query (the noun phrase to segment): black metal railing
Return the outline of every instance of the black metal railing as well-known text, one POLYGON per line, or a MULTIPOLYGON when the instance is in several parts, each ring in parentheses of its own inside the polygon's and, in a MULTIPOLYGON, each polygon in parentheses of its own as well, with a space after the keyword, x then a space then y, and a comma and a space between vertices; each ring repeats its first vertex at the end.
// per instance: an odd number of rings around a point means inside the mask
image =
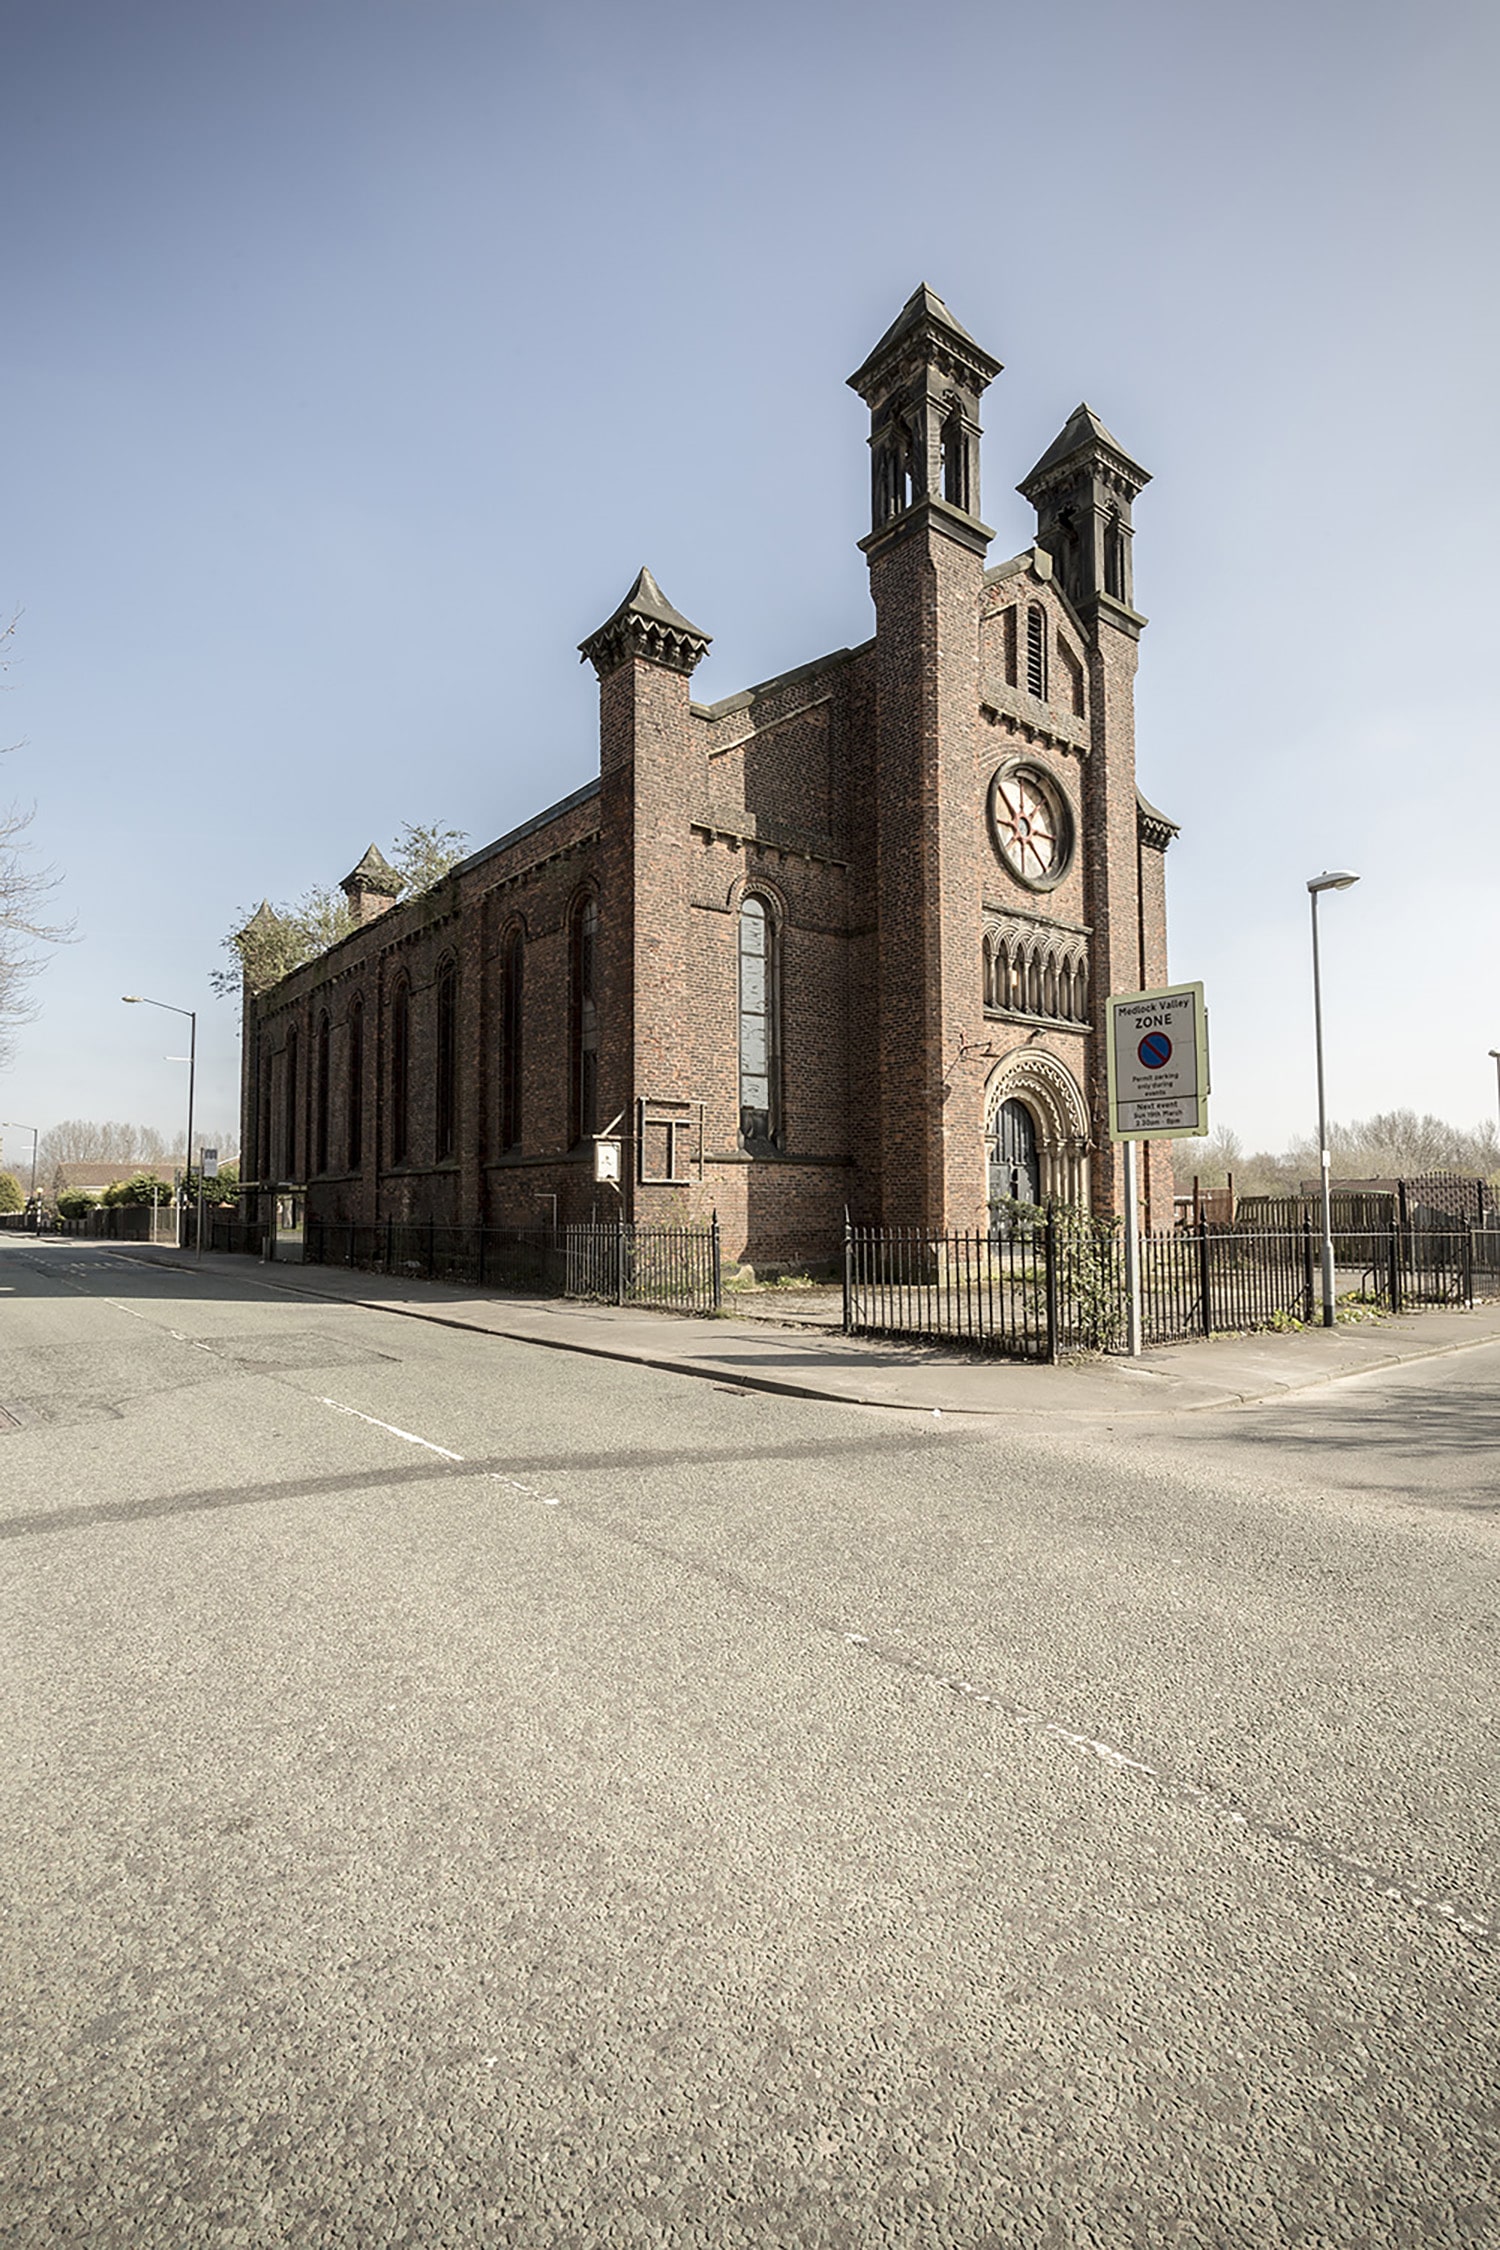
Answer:
MULTIPOLYGON (((844 1315, 847 1332, 948 1342, 1015 1359, 1051 1361, 1078 1350, 1123 1351, 1128 1339, 1128 1289, 1123 1238, 1116 1224, 1055 1211, 1042 1217, 1008 1220, 992 1233, 937 1233, 919 1229, 845 1227, 844 1315)), ((1147 1346, 1314 1321, 1319 1313, 1320 1239, 1310 1221, 1289 1229, 1202 1225, 1140 1237, 1141 1331, 1147 1346)), ((1500 1296, 1500 1229, 1391 1226, 1334 1233, 1335 1283, 1338 1300, 1396 1311, 1419 1304, 1472 1304, 1477 1297, 1500 1296)))
POLYGON ((716 1217, 707 1227, 677 1228, 620 1223, 539 1228, 504 1228, 393 1221, 370 1224, 330 1221, 311 1216, 305 1221, 303 1262, 529 1294, 701 1312, 717 1311, 721 1301, 720 1233, 716 1217))
POLYGON ((844 1250, 844 1326, 850 1334, 899 1336, 966 1343, 977 1349, 1019 1359, 1056 1360, 1059 1348, 1055 1279, 1055 1220, 1009 1227, 1004 1233, 934 1233, 923 1229, 846 1227, 844 1250))

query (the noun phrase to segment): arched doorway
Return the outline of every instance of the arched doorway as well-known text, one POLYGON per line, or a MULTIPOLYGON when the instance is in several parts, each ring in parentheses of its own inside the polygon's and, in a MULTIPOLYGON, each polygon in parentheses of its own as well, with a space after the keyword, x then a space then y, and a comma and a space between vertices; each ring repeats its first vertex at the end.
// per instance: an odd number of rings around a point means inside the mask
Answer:
POLYGON ((1040 1200, 1041 1185, 1036 1120, 1027 1105, 1017 1098, 1000 1101, 993 1113, 988 1144, 988 1200, 993 1222, 999 1207, 1017 1203, 1036 1205, 1040 1200))
POLYGON ((1029 1045, 1004 1059, 989 1085, 986 1109, 986 1153, 988 1161, 988 1199, 992 1217, 1017 1201, 1041 1206, 1051 1202, 1087 1208, 1089 1193, 1089 1118, 1080 1088, 1065 1063, 1045 1050, 1029 1045))

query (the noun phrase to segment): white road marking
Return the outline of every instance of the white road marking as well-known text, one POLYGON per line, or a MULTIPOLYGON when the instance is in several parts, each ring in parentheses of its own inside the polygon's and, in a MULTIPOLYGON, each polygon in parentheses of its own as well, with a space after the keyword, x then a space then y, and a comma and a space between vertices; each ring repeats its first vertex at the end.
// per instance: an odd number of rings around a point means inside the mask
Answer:
POLYGON ((318 1401, 333 1410, 360 1420, 403 1441, 423 1448, 449 1461, 460 1462, 464 1458, 460 1454, 328 1397, 319 1397, 318 1401))
MULTIPOLYGON (((462 1463, 465 1457, 459 1453, 333 1399, 319 1396, 318 1401, 333 1410, 360 1420, 401 1440, 423 1448, 451 1462, 462 1463)), ((559 1500, 498 1472, 484 1472, 485 1478, 521 1495, 537 1500, 544 1506, 555 1508, 560 1505, 559 1500)))
POLYGON ((1500 1926, 1465 1912, 1456 1900, 1429 1895, 1414 1885, 1352 1858, 1284 1824, 1240 1812, 1215 1791, 1178 1779, 1105 1741, 1096 1739, 963 1680, 932 1671, 918 1658, 879 1647, 865 1634, 845 1631, 839 1636, 850 1650, 867 1649, 876 1659, 931 1680, 938 1686, 992 1710, 1016 1724, 1051 1737, 1088 1754, 1116 1770, 1139 1775, 1173 1799, 1196 1806, 1214 1818, 1252 1834, 1286 1844, 1325 1867, 1354 1878, 1362 1889, 1439 1918, 1470 1937, 1491 1944, 1500 1938, 1500 1926))

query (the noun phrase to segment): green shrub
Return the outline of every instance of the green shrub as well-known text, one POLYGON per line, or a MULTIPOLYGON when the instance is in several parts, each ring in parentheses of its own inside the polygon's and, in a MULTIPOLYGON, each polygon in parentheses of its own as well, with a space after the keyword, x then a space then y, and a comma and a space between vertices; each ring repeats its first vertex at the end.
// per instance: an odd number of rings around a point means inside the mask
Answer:
POLYGON ((0 1214, 22 1211, 26 1205, 26 1199, 19 1182, 13 1174, 0 1171, 0 1214))
POLYGON ((134 1206, 170 1203, 172 1196, 172 1187, 170 1182, 142 1172, 125 1181, 114 1183, 104 1191, 102 1201, 107 1206, 134 1206))

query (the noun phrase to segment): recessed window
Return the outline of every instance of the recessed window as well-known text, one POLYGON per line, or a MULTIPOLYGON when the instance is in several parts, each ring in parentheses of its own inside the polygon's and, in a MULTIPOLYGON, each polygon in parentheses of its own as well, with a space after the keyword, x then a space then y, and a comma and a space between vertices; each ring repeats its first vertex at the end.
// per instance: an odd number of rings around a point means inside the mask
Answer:
POLYGON ((595 897, 588 894, 578 905, 573 915, 571 953, 572 983, 572 1137, 575 1144, 598 1133, 598 1011, 597 1001, 598 913, 595 897))
POLYGON ((499 1140, 502 1151, 518 1147, 522 1136, 522 1068, 524 939, 520 928, 513 928, 506 939, 502 961, 501 988, 501 1042, 499 1099, 499 1140))
POLYGON ((283 1178, 289 1182, 296 1179, 298 1086, 298 1038, 295 1028, 288 1033, 284 1053, 283 1112, 283 1178))
POLYGON ((455 964, 449 958, 440 967, 437 979, 435 1019, 436 1076, 435 1095, 435 1157, 440 1161, 451 1158, 456 1144, 458 1084, 457 997, 457 976, 455 964))
POLYGON ((1045 613, 1039 605, 1029 605, 1027 612, 1026 651, 1026 684, 1029 693, 1040 700, 1047 700, 1047 637, 1045 613))
POLYGON ((410 988, 404 977, 397 984, 390 1006, 389 1031, 389 1080, 390 1154, 393 1165, 403 1165, 408 1159, 409 1147, 410 988))
POLYGON ((356 998, 351 1005, 348 1018, 347 1089, 347 1164, 350 1171, 359 1169, 363 1160, 364 1054, 364 1007, 362 999, 356 998))
POLYGON ((315 1067, 316 1073, 313 1170, 319 1174, 327 1172, 329 1165, 329 1124, 331 1039, 329 1018, 325 1010, 320 1015, 317 1029, 315 1067))
POLYGON ((751 1150, 778 1145, 780 1129, 779 1072, 779 981, 774 926, 766 901, 752 893, 744 898, 739 914, 739 1054, 741 1146, 751 1150))

